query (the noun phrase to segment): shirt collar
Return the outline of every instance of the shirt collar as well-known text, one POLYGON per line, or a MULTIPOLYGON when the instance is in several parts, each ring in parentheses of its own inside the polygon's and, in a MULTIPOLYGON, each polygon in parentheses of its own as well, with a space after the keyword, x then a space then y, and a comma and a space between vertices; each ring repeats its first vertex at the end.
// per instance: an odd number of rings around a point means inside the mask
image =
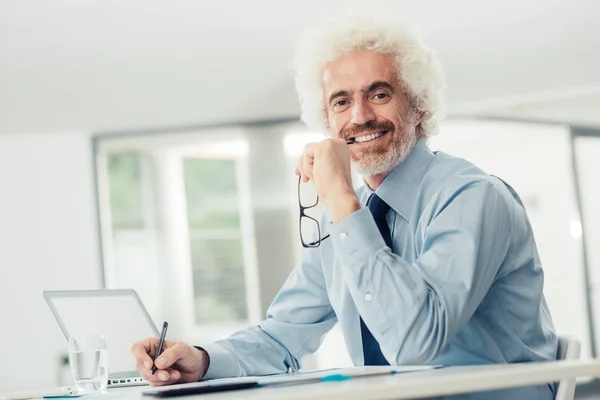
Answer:
MULTIPOLYGON (((377 195, 389 205, 396 212, 408 221, 413 208, 417 192, 422 182, 435 155, 429 148, 425 142, 425 140, 421 138, 410 153, 403 162, 396 167, 384 180, 376 190, 377 195)), ((373 192, 366 183, 364 186, 368 198, 373 192)))

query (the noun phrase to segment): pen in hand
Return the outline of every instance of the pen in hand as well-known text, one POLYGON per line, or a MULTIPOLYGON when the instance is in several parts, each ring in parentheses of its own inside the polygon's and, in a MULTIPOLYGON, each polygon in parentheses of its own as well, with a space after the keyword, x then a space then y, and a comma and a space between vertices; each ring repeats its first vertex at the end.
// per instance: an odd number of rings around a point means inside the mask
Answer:
POLYGON ((156 361, 162 352, 168 326, 168 324, 165 320, 162 327, 162 330, 158 345, 154 358, 154 361, 152 369, 152 375, 154 375, 157 369, 156 365, 156 361))

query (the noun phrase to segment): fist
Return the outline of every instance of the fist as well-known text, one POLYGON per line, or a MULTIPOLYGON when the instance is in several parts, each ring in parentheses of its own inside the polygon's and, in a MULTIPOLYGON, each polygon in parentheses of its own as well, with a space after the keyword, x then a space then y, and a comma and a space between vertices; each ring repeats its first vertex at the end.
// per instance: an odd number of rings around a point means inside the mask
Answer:
POLYGON ((306 145, 302 155, 299 159, 295 173, 300 176, 305 183, 311 179, 316 188, 318 195, 332 215, 333 223, 359 208, 352 184, 351 173, 350 154, 348 146, 345 140, 338 138, 329 138, 319 142, 310 143, 306 145))
POLYGON ((136 369, 141 373, 142 377, 146 380, 153 386, 158 386, 179 383, 197 382, 203 378, 209 366, 209 357, 206 351, 197 349, 184 342, 174 342, 166 340, 163 345, 163 351, 156 361, 157 372, 153 375, 152 373, 153 361, 159 342, 159 338, 147 338, 134 344, 130 350, 135 359, 136 363, 136 369))

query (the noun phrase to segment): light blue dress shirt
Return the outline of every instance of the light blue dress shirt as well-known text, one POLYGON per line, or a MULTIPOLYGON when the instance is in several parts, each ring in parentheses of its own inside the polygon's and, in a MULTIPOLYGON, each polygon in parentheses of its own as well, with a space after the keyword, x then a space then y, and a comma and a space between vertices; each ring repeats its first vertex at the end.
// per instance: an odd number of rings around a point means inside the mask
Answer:
MULTIPOLYGON (((318 248, 304 249, 300 261, 270 306, 266 320, 258 325, 238 332, 224 340, 205 346, 211 360, 206 378, 272 374, 300 369, 300 359, 317 350, 326 334, 336 323, 340 324, 351 359, 355 365, 364 365, 359 314, 379 343, 383 354, 391 365, 413 364, 465 365, 555 360, 557 352, 557 336, 542 292, 544 277, 529 220, 518 196, 508 185, 466 161, 440 152, 432 152, 422 139, 402 164, 389 174, 375 192, 392 207, 386 218, 391 229, 393 249, 387 247, 366 205, 372 191, 365 185, 356 191, 362 208, 333 225, 326 212, 320 220, 322 235, 331 234, 318 248)), ((553 399, 554 385, 542 385, 495 393, 498 398, 553 399)), ((472 394, 469 398, 494 398, 493 394, 472 394)))

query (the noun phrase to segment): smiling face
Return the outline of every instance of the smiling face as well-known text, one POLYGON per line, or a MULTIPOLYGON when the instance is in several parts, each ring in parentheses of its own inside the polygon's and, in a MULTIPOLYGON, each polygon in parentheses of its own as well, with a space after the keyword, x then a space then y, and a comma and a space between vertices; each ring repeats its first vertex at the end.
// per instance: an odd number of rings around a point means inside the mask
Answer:
POLYGON ((369 51, 357 51, 346 54, 337 60, 327 64, 323 70, 322 84, 328 127, 331 135, 352 142, 349 146, 353 163, 364 177, 387 174, 405 159, 419 139, 415 127, 420 121, 411 108, 407 97, 401 88, 397 77, 395 61, 392 56, 369 51))

